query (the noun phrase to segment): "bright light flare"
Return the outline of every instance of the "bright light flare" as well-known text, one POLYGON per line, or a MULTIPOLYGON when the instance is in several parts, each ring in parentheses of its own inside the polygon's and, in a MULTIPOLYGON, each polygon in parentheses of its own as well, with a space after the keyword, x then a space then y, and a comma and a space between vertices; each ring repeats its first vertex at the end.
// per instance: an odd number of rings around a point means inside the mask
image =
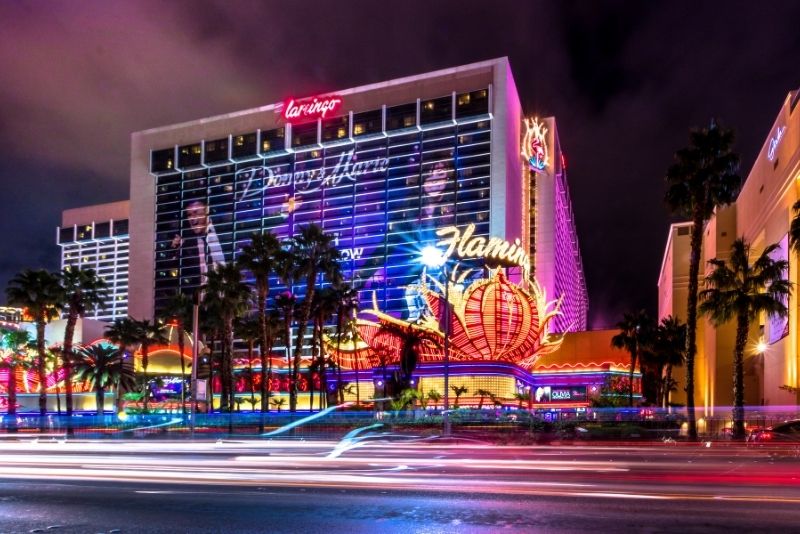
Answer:
POLYGON ((446 259, 441 250, 434 246, 430 245, 423 248, 420 257, 420 262, 429 267, 435 268, 444 265, 446 259))

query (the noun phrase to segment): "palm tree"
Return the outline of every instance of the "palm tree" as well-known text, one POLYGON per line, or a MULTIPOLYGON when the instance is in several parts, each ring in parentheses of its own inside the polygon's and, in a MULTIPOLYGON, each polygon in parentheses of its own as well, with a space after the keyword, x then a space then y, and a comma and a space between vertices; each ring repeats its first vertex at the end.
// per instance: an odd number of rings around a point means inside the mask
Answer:
POLYGON ((2 364, 8 371, 7 387, 8 397, 8 404, 7 413, 9 417, 9 425, 8 430, 12 432, 16 432, 17 386, 16 380, 17 368, 25 369, 31 367, 33 363, 28 354, 28 347, 31 342, 29 333, 25 330, 4 330, 2 336, 2 343, 8 348, 10 352, 7 357, 3 360, 2 364))
POLYGON ((750 245, 742 237, 733 242, 730 260, 713 259, 708 262, 713 269, 705 279, 706 289, 700 293, 701 302, 700 312, 708 316, 716 326, 736 318, 736 337, 734 353, 734 414, 734 439, 743 439, 745 435, 744 420, 744 388, 743 365, 744 353, 751 322, 762 314, 785 317, 789 314, 786 303, 791 292, 791 284, 787 278, 789 261, 772 259, 771 254, 780 246, 776 244, 769 245, 754 262, 750 262, 750 245))
POLYGON ((438 391, 431 389, 426 395, 428 400, 434 403, 434 407, 435 409, 435 404, 439 402, 441 400, 442 396, 438 391))
POLYGON ((144 384, 143 391, 143 411, 147 414, 150 394, 150 382, 148 374, 149 358, 149 351, 152 345, 166 344, 168 341, 165 334, 163 325, 157 320, 151 322, 149 319, 135 321, 137 332, 137 336, 140 347, 142 358, 143 380, 144 384))
POLYGON ((658 376, 661 380, 660 385, 660 395, 659 404, 665 407, 669 405, 669 395, 673 385, 672 374, 672 369, 683 365, 685 361, 686 343, 686 325, 673 316, 667 316, 661 320, 656 329, 652 349, 658 376))
POLYGON ((300 229, 300 233, 291 240, 291 253, 295 256, 296 275, 298 279, 305 281, 305 295, 297 317, 297 335, 294 349, 292 371, 292 386, 290 394, 290 410, 295 411, 297 406, 298 378, 301 361, 302 349, 305 338, 305 333, 312 310, 319 274, 323 275, 329 280, 334 281, 340 279, 340 254, 333 244, 334 236, 325 233, 319 225, 311 224, 300 229))
POLYGON ((269 359, 273 344, 268 342, 268 314, 266 306, 270 290, 270 276, 275 272, 277 259, 281 246, 277 237, 269 231, 262 234, 254 233, 250 243, 243 248, 237 262, 240 267, 252 273, 255 279, 256 301, 260 332, 261 376, 260 392, 261 396, 261 413, 268 412, 268 382, 271 378, 271 373, 268 373, 267 366, 271 366, 269 359))
MULTIPOLYGON (((60 279, 67 311, 64 340, 61 353, 64 372, 66 407, 66 414, 69 419, 73 413, 73 394, 71 366, 74 331, 78 318, 83 318, 86 312, 90 312, 99 307, 105 309, 108 292, 107 283, 92 269, 83 269, 67 267, 61 273, 60 279)), ((68 433, 71 433, 72 427, 68 423, 68 433)))
POLYGON ((673 165, 667 170, 666 179, 668 186, 665 199, 673 214, 689 218, 693 222, 690 239, 690 256, 687 307, 687 348, 686 353, 688 430, 691 441, 697 439, 694 393, 694 362, 696 351, 696 339, 698 292, 698 280, 704 227, 716 208, 732 203, 738 194, 741 184, 741 178, 737 173, 739 158, 732 150, 734 131, 720 127, 713 119, 708 128, 694 129, 690 132, 690 145, 676 152, 673 165))
POLYGON ((482 409, 484 401, 486 397, 489 397, 490 399, 494 397, 493 393, 487 390, 483 389, 478 389, 475 393, 480 397, 479 401, 478 410, 482 409))
POLYGON ((271 400, 271 403, 277 410, 280 414, 282 406, 287 402, 284 398, 276 398, 271 400))
POLYGON ((790 224, 789 237, 790 246, 794 252, 800 254, 800 199, 793 204, 792 209, 794 215, 790 224))
MULTIPOLYGON (((140 337, 140 329, 138 321, 128 317, 117 319, 109 326, 105 329, 104 337, 116 345, 123 356, 123 363, 129 368, 131 373, 134 373, 134 366, 133 347, 139 343, 140 337)), ((118 388, 117 393, 117 408, 121 409, 123 391, 124 388, 118 388)))
POLYGON ((456 397, 453 408, 458 410, 460 396, 464 395, 464 394, 468 393, 468 388, 465 386, 461 386, 451 385, 450 388, 454 393, 456 397))
POLYGON ((244 281, 240 269, 234 264, 222 265, 207 274, 207 283, 205 287, 205 301, 218 311, 222 324, 223 349, 222 358, 222 396, 221 407, 233 412, 233 400, 235 396, 233 367, 234 331, 234 321, 248 312, 251 304, 251 289, 244 281))
POLYGON ((514 393, 514 397, 518 402, 518 409, 522 409, 523 402, 527 402, 528 406, 530 410, 533 398, 530 390, 526 390, 528 391, 514 393))
POLYGON ((629 406, 633 406, 633 376, 635 367, 643 352, 649 348, 652 338, 654 327, 653 321, 643 309, 636 313, 624 313, 623 320, 616 324, 621 332, 612 338, 612 346, 616 348, 625 350, 629 352, 631 359, 631 364, 629 374, 629 406))
MULTIPOLYGON (((298 379, 293 366, 291 335, 292 324, 295 319, 297 300, 293 292, 293 287, 298 277, 298 260, 291 246, 278 250, 276 257, 275 269, 280 279, 286 286, 286 290, 278 294, 275 298, 275 306, 279 311, 283 320, 283 337, 285 341, 287 363, 290 368, 290 374, 292 385, 298 379)), ((296 393, 294 384, 290 388, 290 407, 296 406, 296 393)))
POLYGON ((47 411, 46 374, 46 350, 45 332, 46 324, 58 317, 58 310, 63 302, 63 293, 58 276, 45 270, 32 270, 28 269, 17 274, 10 282, 6 290, 8 305, 23 307, 36 325, 36 344, 38 356, 37 365, 39 384, 40 429, 44 429, 44 417, 47 411))
POLYGON ((251 317, 240 318, 235 322, 234 329, 237 337, 243 340, 247 345, 248 376, 249 380, 249 387, 251 399, 250 402, 254 409, 255 406, 255 375, 253 369, 253 364, 256 344, 260 342, 262 329, 261 331, 260 317, 251 317))
MULTIPOLYGON (((340 282, 333 285, 336 292, 337 309, 336 310, 336 326, 337 354, 341 354, 341 342, 343 335, 354 340, 358 335, 354 319, 359 307, 358 291, 352 287, 340 282)), ((358 360, 355 359, 355 377, 356 405, 360 405, 360 390, 358 360)), ((338 382, 341 383, 341 365, 337 366, 338 371, 338 382)), ((342 397, 339 402, 344 402, 342 397)))
MULTIPOLYGON (((178 348, 181 366, 181 375, 182 379, 181 388, 181 399, 182 415, 186 415, 185 396, 187 380, 184 353, 185 355, 185 340, 186 326, 191 324, 193 317, 193 301, 188 295, 178 292, 173 295, 168 301, 161 315, 161 319, 168 323, 174 325, 177 335, 178 348)), ((191 341, 196 344, 196 339, 191 341)))
POLYGON ((312 354, 315 355, 315 367, 320 377, 320 409, 323 409, 322 405, 324 394, 327 390, 326 381, 326 359, 323 344, 324 325, 331 319, 338 309, 341 296, 340 284, 327 286, 316 292, 314 301, 312 304, 313 332, 312 339, 312 354))
POLYGON ((100 343, 79 348, 76 354, 75 371, 76 380, 87 381, 96 391, 97 416, 102 416, 104 412, 104 402, 106 389, 114 386, 118 389, 131 387, 135 379, 134 374, 130 367, 125 365, 123 354, 119 349, 113 346, 100 343))

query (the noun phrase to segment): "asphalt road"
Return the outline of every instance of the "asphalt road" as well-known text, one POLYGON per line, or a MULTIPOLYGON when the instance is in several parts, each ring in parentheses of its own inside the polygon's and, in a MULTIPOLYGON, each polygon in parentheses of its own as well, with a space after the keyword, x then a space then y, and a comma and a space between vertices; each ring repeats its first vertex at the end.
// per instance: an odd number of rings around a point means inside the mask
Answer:
POLYGON ((480 445, 378 442, 329 443, 255 442, 15 442, 0 442, 0 532, 268 532, 272 533, 463 532, 615 532, 800 531, 800 461, 793 450, 754 450, 738 447, 667 446, 503 447, 480 445))

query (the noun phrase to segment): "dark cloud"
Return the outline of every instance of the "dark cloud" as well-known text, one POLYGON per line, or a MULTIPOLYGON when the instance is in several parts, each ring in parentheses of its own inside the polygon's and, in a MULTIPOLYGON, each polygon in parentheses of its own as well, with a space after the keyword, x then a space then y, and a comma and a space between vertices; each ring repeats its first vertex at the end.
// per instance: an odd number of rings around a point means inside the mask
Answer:
POLYGON ((4 189, 0 220, 3 224, 0 287, 23 266, 58 267, 53 231, 62 209, 127 197, 129 136, 134 131, 270 103, 288 97, 344 88, 499 56, 509 55, 524 106, 532 115, 556 115, 569 166, 569 178, 591 298, 592 326, 612 325, 623 310, 640 307, 655 310, 657 276, 670 219, 662 204, 663 174, 674 151, 685 143, 688 127, 717 116, 738 130, 744 174, 754 159, 787 92, 799 84, 800 35, 794 25, 800 10, 795 3, 523 2, 444 1, 254 2, 220 0, 203 2, 0 2, 0 70, 3 74, 0 86, 0 176, 4 189))

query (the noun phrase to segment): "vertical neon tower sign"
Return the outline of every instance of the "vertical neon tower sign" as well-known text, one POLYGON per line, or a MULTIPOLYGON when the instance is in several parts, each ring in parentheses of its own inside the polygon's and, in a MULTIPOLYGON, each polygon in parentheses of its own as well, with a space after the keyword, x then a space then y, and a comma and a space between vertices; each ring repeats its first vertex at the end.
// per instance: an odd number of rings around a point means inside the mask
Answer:
POLYGON ((546 139, 546 135, 548 131, 545 125, 536 118, 527 118, 523 120, 526 130, 522 144, 522 149, 521 154, 527 161, 534 172, 541 172, 549 165, 549 153, 546 139))

